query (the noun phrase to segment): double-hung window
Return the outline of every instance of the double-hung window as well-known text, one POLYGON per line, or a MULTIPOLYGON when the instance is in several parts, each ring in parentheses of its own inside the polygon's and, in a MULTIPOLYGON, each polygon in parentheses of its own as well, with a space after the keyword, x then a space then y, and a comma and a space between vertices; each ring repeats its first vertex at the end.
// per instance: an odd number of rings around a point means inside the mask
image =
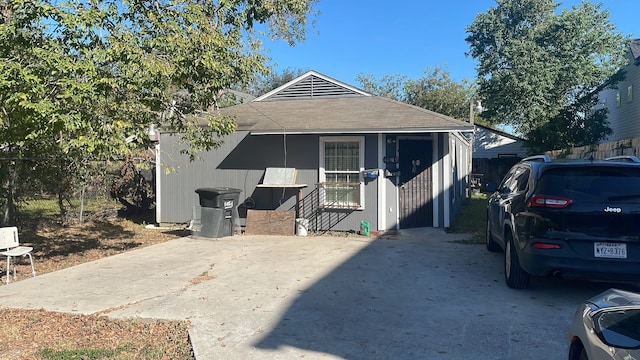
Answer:
POLYGON ((323 206, 331 208, 351 208, 362 209, 364 206, 364 187, 362 183, 362 172, 364 169, 364 137, 320 137, 320 189, 323 200, 323 206))

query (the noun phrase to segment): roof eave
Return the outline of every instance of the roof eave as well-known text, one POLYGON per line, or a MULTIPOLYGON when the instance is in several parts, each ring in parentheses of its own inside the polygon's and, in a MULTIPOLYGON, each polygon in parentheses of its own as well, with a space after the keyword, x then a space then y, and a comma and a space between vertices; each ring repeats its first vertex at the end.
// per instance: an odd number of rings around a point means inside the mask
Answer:
POLYGON ((413 128, 409 129, 403 128, 391 129, 393 128, 377 129, 369 129, 365 130, 359 129, 313 129, 309 130, 291 129, 284 129, 278 130, 274 129, 266 130, 250 130, 251 135, 307 135, 330 134, 334 134, 338 135, 343 134, 378 134, 382 133, 405 134, 430 133, 466 132, 470 133, 474 131, 473 125, 466 127, 436 128, 413 128))

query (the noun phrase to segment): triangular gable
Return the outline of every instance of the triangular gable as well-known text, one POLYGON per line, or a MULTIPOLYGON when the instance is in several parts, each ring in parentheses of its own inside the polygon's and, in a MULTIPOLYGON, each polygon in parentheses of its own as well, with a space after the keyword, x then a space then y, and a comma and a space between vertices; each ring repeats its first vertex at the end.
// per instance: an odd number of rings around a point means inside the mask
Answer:
POLYGON ((313 71, 309 71, 295 79, 257 98, 253 100, 254 102, 263 101, 296 100, 305 100, 321 98, 335 98, 348 97, 371 96, 371 94, 321 74, 313 71))

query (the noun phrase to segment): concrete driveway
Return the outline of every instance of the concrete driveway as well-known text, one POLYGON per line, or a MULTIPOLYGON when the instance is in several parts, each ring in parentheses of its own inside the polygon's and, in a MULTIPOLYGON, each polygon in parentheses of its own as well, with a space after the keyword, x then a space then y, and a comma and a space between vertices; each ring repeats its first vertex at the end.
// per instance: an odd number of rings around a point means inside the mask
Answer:
POLYGON ((482 245, 467 245, 451 242, 468 236, 430 228, 405 231, 398 235, 382 239, 356 237, 301 237, 237 236, 212 240, 183 238, 10 284, 0 287, 0 307, 40 308, 71 313, 100 314, 118 318, 188 319, 193 325, 190 333, 197 359, 565 359, 567 355, 567 328, 576 308, 585 299, 616 285, 551 279, 534 279, 529 290, 508 290, 503 281, 502 254, 488 253, 482 245))

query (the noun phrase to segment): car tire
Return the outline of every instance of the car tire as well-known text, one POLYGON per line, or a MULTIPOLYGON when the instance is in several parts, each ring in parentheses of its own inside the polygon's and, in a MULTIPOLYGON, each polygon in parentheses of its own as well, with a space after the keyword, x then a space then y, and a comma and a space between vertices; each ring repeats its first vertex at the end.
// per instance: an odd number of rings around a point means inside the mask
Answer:
POLYGON ((569 351, 569 355, 568 359, 571 360, 589 360, 585 349, 581 342, 578 340, 576 341, 571 343, 569 351))
POLYGON ((586 355, 586 350, 583 348, 578 358, 578 360, 589 360, 587 354, 586 355))
POLYGON ((502 251, 502 249, 498 243, 495 240, 490 230, 490 223, 489 218, 487 215, 486 234, 486 247, 489 252, 498 252, 502 251))
POLYGON ((508 287, 515 289, 525 289, 529 287, 531 275, 522 269, 518 257, 511 234, 507 234, 505 238, 505 254, 504 259, 505 281, 508 287))

